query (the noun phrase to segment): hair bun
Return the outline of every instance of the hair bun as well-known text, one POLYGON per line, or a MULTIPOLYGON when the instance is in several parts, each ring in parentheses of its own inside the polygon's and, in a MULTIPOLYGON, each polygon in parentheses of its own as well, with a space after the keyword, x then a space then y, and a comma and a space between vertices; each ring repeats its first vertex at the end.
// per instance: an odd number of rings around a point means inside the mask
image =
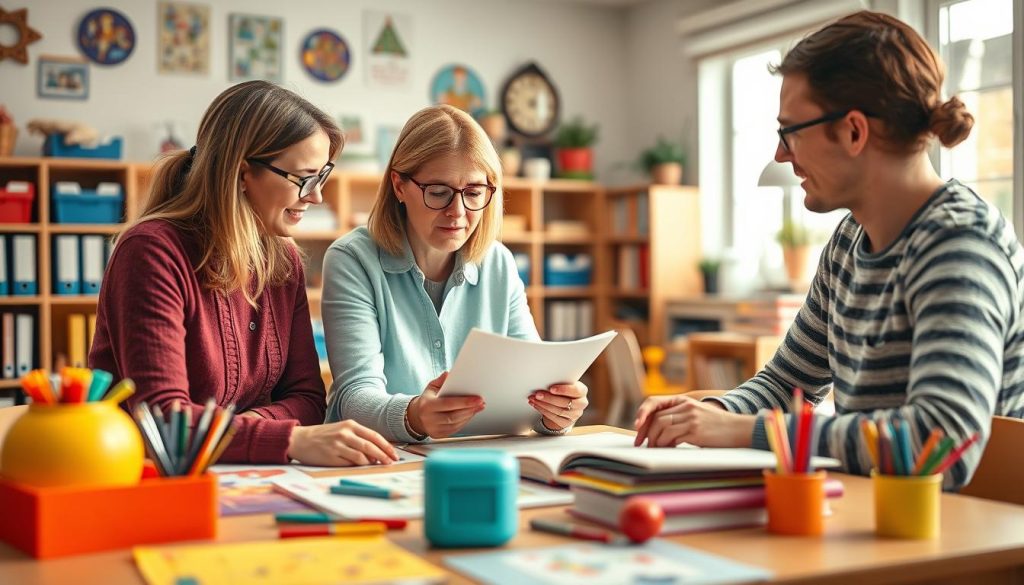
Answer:
POLYGON ((945 147, 952 147, 967 138, 974 124, 974 116, 967 111, 965 104, 958 97, 954 96, 944 103, 939 105, 933 109, 929 118, 929 129, 945 147))

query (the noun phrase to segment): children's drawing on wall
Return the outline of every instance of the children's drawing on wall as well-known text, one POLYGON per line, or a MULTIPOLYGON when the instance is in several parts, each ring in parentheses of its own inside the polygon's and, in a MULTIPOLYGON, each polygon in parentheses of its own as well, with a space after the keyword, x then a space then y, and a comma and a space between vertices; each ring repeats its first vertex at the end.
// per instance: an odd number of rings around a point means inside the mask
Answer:
POLYGON ((234 81, 243 81, 261 79, 279 83, 283 80, 283 61, 282 54, 283 32, 283 22, 282 18, 241 14, 231 14, 229 20, 229 80, 234 81))
POLYGON ((338 33, 328 29, 317 29, 308 34, 302 43, 301 54, 302 65, 309 74, 320 81, 329 82, 339 81, 347 72, 350 66, 351 56, 348 44, 338 33))
POLYGON ((166 73, 207 74, 209 70, 209 53, 210 49, 209 20, 210 10, 208 6, 179 2, 169 2, 165 1, 158 4, 158 72, 166 73))
POLYGON ((451 105, 475 116, 484 110, 485 103, 485 92, 482 82, 475 72, 463 65, 454 64, 446 66, 440 69, 434 77, 430 89, 430 97, 434 103, 451 105))
POLYGON ((408 89, 411 77, 413 51, 410 45, 412 22, 410 16, 386 12, 366 11, 364 15, 364 37, 367 43, 366 50, 366 83, 371 88, 398 89, 408 89))
POLYGON ((115 10, 104 8, 91 11, 84 16, 79 24, 77 38, 79 50, 87 57, 94 62, 101 65, 116 65, 127 59, 134 49, 136 42, 135 32, 130 22, 125 15, 115 10))

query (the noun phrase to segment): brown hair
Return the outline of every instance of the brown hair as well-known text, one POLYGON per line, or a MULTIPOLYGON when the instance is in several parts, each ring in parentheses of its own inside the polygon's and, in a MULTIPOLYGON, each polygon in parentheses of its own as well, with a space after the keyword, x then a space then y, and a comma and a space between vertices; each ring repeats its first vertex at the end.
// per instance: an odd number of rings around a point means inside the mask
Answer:
POLYGON ((423 165, 440 156, 455 155, 465 157, 486 174, 488 182, 497 188, 476 229, 463 246, 463 258, 469 262, 477 262, 481 260, 497 237, 501 224, 503 209, 502 177, 498 155, 486 134, 476 121, 463 111, 448 105, 437 105, 422 109, 411 117, 402 129, 383 176, 378 193, 370 214, 367 227, 376 244, 393 255, 401 255, 407 235, 405 209, 396 196, 391 178, 391 171, 407 176, 415 174, 423 165))
MULTIPOLYGON (((206 287, 227 292, 241 289, 252 306, 268 285, 279 285, 291 277, 293 245, 288 239, 271 235, 262 228, 259 218, 239 189, 241 165, 248 158, 271 160, 291 146, 322 130, 329 137, 330 160, 334 160, 344 146, 343 133, 329 116, 295 93, 265 81, 249 81, 228 88, 211 103, 200 124, 194 152, 180 151, 165 155, 157 164, 150 193, 139 218, 134 224, 156 219, 170 221, 181 229, 191 232, 200 243, 202 255, 196 271, 202 275, 206 287)), ((257 165, 251 172, 264 172, 257 165)))
POLYGON ((771 73, 805 75, 813 93, 813 100, 828 111, 859 110, 883 122, 882 139, 893 149, 904 152, 918 152, 926 146, 930 135, 935 135, 944 146, 951 147, 966 139, 975 120, 956 96, 942 102, 941 93, 945 72, 942 62, 924 39, 906 23, 884 13, 861 11, 845 17, 802 39, 784 58, 780 65, 770 67, 771 73))

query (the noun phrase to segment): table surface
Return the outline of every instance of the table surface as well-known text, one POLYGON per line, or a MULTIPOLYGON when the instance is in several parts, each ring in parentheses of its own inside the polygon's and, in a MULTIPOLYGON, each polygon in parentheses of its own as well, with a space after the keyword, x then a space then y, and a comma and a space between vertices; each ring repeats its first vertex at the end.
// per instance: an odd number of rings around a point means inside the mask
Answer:
MULTIPOLYGON (((909 541, 877 538, 873 532, 872 486, 870 479, 842 474, 832 474, 845 484, 845 496, 832 502, 833 515, 827 519, 825 535, 821 538, 772 536, 763 527, 705 532, 669 537, 674 542, 773 571, 776 582, 795 583, 828 579, 830 583, 898 583, 963 578, 980 573, 999 571, 1002 579, 988 582, 1024 582, 1024 507, 953 494, 942 494, 941 536, 935 541, 909 541)), ((128 549, 110 552, 38 561, 6 545, 0 543, 0 583, 41 584, 143 583, 128 549)), ((276 531, 271 514, 223 518, 220 523, 220 542, 275 539, 276 531)), ((567 544, 567 538, 529 530, 528 523, 534 517, 567 519, 564 506, 521 510, 519 533, 505 548, 523 548, 567 544)), ((392 541, 440 566, 445 556, 481 550, 433 550, 423 537, 421 521, 411 521, 407 529, 388 533, 392 541)), ((576 430, 581 433, 615 430, 610 427, 596 426, 576 430)), ((416 469, 421 463, 397 465, 396 470, 416 469)), ((339 475, 378 472, 373 470, 339 471, 339 475)), ((451 583, 470 582, 453 572, 451 583)))

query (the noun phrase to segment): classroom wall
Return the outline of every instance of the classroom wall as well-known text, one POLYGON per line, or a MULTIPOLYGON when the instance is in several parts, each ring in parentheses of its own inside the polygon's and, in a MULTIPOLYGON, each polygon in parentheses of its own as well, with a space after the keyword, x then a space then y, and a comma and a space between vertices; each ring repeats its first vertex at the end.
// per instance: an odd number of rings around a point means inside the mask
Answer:
MULTIPOLYGON (((20 127, 35 117, 76 119, 90 123, 106 134, 125 135, 128 160, 149 160, 156 154, 162 121, 178 120, 191 144, 203 110, 227 85, 227 45, 228 13, 237 12, 285 17, 285 85, 331 113, 358 113, 371 140, 377 125, 401 126, 412 113, 428 104, 429 82, 440 67, 453 62, 466 63, 482 77, 492 107, 506 78, 523 63, 534 59, 546 70, 561 92, 564 115, 580 114, 601 124, 601 139, 595 150, 598 180, 610 180, 615 163, 635 157, 635 148, 631 143, 634 91, 623 79, 630 66, 626 56, 626 7, 535 0, 304 0, 295 3, 276 0, 197 0, 211 7, 211 72, 204 76, 156 74, 156 0, 16 0, 3 6, 8 10, 29 7, 29 24, 44 36, 29 47, 30 63, 26 66, 7 60, 0 62, 0 102, 6 105, 20 127), (79 20, 88 10, 102 5, 118 9, 130 17, 139 40, 133 54, 122 64, 111 68, 90 64, 91 86, 88 102, 36 98, 37 55, 79 55, 72 36, 79 20), (364 79, 363 9, 398 11, 413 17, 412 46, 414 65, 410 90, 406 91, 368 89, 364 79), (310 30, 324 26, 335 29, 347 40, 353 52, 352 68, 340 82, 325 85, 309 76, 298 63, 298 44, 310 30)), ((19 136, 16 155, 39 155, 42 139, 24 136, 19 136)))

